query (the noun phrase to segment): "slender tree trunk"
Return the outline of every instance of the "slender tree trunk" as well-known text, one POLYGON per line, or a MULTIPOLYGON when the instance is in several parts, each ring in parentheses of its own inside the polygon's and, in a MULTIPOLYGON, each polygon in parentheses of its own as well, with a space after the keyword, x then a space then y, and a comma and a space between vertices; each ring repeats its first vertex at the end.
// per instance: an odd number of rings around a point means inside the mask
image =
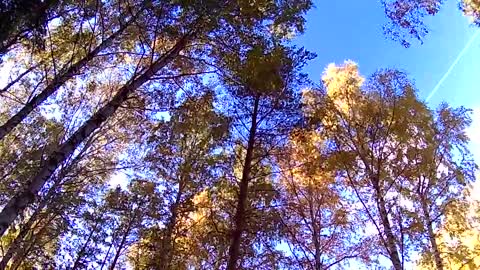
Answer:
POLYGON ((422 209, 424 216, 424 222, 427 229, 428 237, 431 245, 433 256, 434 254, 435 267, 436 265, 437 270, 443 270, 444 268, 442 258, 441 258, 436 239, 434 231, 433 232, 432 222, 426 201, 423 199, 421 199, 422 209))
POLYGON ((17 253, 21 247, 22 242, 25 237, 30 230, 32 225, 37 219, 37 217, 40 213, 45 207, 55 193, 56 188, 65 175, 70 171, 72 167, 76 165, 81 158, 82 154, 88 147, 84 147, 81 151, 70 163, 67 167, 62 168, 62 171, 54 182, 52 186, 48 191, 37 207, 34 212, 30 217, 26 224, 23 225, 19 233, 14 240, 9 246, 7 251, 0 262, 0 269, 4 269, 13 255, 17 253))
POLYGON ((395 270, 403 270, 402 264, 399 255, 394 234, 388 217, 388 213, 386 209, 386 203, 384 198, 380 191, 379 182, 378 178, 374 178, 372 182, 376 191, 376 195, 377 205, 379 211, 381 222, 386 239, 386 248, 388 252, 391 261, 395 270))
POLYGON ((186 35, 177 42, 178 43, 161 57, 152 63, 146 71, 134 79, 130 80, 127 84, 120 88, 113 98, 80 127, 75 133, 54 152, 40 169, 38 173, 28 182, 26 188, 20 193, 15 195, 0 212, 0 236, 2 236, 11 224, 26 207, 34 201, 38 193, 58 167, 64 160, 74 152, 76 148, 108 119, 112 116, 123 103, 128 99, 129 95, 146 82, 160 70, 172 61, 183 49, 191 35, 186 35))
POLYGON ((135 223, 136 218, 136 214, 135 212, 132 218, 129 222, 125 231, 122 237, 122 239, 115 254, 114 258, 111 264, 109 269, 112 270, 114 270, 120 256, 121 252, 125 245, 126 241, 126 239, 132 228, 134 221, 135 223))
POLYGON ((32 71, 40 65, 38 64, 33 66, 32 66, 22 73, 18 75, 18 77, 14 79, 5 86, 4 88, 0 89, 0 94, 1 94, 9 90, 10 86, 11 87, 18 82, 26 75, 32 71))
POLYGON ((68 80, 75 76, 75 75, 104 49, 111 45, 114 40, 121 35, 128 26, 136 19, 136 15, 126 23, 110 36, 99 44, 95 49, 90 52, 83 58, 69 67, 60 71, 58 75, 43 89, 41 93, 34 97, 24 105, 24 107, 4 123, 0 128, 0 141, 12 130, 18 125, 36 108, 53 94, 60 87, 68 80))
POLYGON ((8 263, 13 256, 14 254, 18 254, 22 246, 22 243, 25 237, 30 231, 31 227, 33 224, 37 219, 37 217, 44 207, 45 207, 47 199, 46 200, 42 200, 42 201, 39 206, 25 224, 21 227, 20 231, 11 244, 10 244, 6 253, 2 258, 0 262, 0 269, 5 269, 8 263))
POLYGON ((96 221, 95 225, 92 229, 87 239, 81 249, 78 253, 77 257, 72 267, 72 270, 76 270, 80 265, 81 260, 83 257, 90 241, 96 231, 98 225, 98 221, 96 221))
POLYGON ((255 143, 257 127, 257 119, 260 96, 256 96, 254 102, 254 106, 251 119, 251 126, 250 128, 245 160, 242 173, 242 177, 240 183, 240 188, 237 206, 234 221, 234 229, 231 236, 231 244, 229 250, 229 259, 227 267, 227 270, 236 270, 239 257, 239 251, 245 224, 245 211, 248 194, 248 186, 250 179, 251 169, 253 158, 253 154, 255 143))
POLYGON ((313 235, 312 235, 314 243, 315 251, 315 269, 318 270, 322 270, 321 253, 320 237, 319 239, 320 234, 319 229, 315 220, 315 216, 313 210, 313 206, 309 199, 309 211, 310 217, 312 221, 312 225, 313 235))
POLYGON ((103 270, 104 266, 105 266, 108 259, 108 257, 110 253, 111 249, 113 246, 113 237, 112 239, 112 243, 110 244, 106 254, 103 261, 102 262, 101 267, 100 265, 100 270, 103 270))
POLYGON ((175 228, 178 216, 178 209, 180 202, 182 194, 182 188, 179 188, 179 192, 177 193, 175 201, 171 208, 172 214, 168 221, 166 228, 164 237, 162 240, 161 246, 160 255, 158 260, 160 265, 159 264, 158 270, 168 270, 171 262, 173 245, 172 244, 173 233, 175 228))

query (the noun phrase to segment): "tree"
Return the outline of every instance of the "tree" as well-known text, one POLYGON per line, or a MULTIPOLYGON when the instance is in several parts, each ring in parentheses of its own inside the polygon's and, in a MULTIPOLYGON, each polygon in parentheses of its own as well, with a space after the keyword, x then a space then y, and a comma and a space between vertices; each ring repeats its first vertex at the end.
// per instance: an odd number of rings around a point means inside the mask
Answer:
POLYGON ((142 230, 142 237, 136 246, 134 252, 142 254, 141 262, 135 262, 135 268, 140 269, 144 268, 167 269, 174 267, 180 268, 185 264, 187 255, 183 253, 188 247, 177 242, 179 238, 197 225, 191 223, 191 213, 195 211, 194 198, 208 187, 213 185, 217 176, 223 154, 215 152, 220 150, 228 135, 229 123, 227 118, 214 110, 214 99, 213 92, 208 91, 197 96, 187 96, 181 104, 172 110, 170 119, 154 125, 147 141, 147 147, 148 151, 144 160, 145 166, 150 173, 149 180, 160 185, 164 191, 162 200, 165 209, 154 224, 162 223, 165 227, 159 229, 158 225, 148 226, 142 230))
MULTIPOLYGON (((442 105, 435 112, 417 97, 415 87, 405 74, 393 69, 381 70, 364 79, 353 61, 327 67, 319 86, 313 85, 301 71, 314 54, 290 44, 292 37, 304 31, 304 15, 312 5, 310 0, 166 1, 59 1, 47 0, 25 7, 26 0, 11 0, 0 3, 0 14, 8 27, 0 30, 0 52, 3 70, 12 67, 0 93, 0 212, 0 269, 203 269, 207 270, 342 269, 358 263, 367 268, 384 268, 383 256, 390 260, 395 270, 405 269, 419 254, 417 266, 442 270, 454 267, 476 267, 478 252, 475 230, 478 223, 467 194, 477 168, 467 147, 466 129, 470 123, 469 110, 442 105)), ((398 37, 406 40, 404 29, 421 40, 426 32, 417 16, 437 13, 442 1, 384 1, 387 14, 399 28, 398 37)))
MULTIPOLYGON (((63 67, 59 70, 57 75, 56 67, 58 60, 64 58, 65 49, 60 46, 57 49, 59 52, 58 58, 53 58, 53 69, 54 73, 50 83, 47 83, 42 91, 34 97, 29 100, 22 108, 5 122, 0 128, 0 141, 13 129, 20 123, 35 109, 52 95, 64 84, 70 79, 77 74, 91 61, 100 53, 111 46, 114 41, 116 41, 130 25, 134 23, 145 7, 144 5, 140 5, 139 10, 134 13, 128 21, 118 26, 118 29, 114 30, 107 38, 102 38, 94 49, 90 49, 94 44, 92 40, 96 42, 95 38, 96 33, 84 33, 82 22, 90 18, 79 18, 80 22, 79 31, 76 35, 77 38, 72 41, 73 45, 69 44, 74 53, 63 67), (82 43, 91 40, 83 53, 82 48, 75 54, 78 43, 82 43), (75 59, 79 60, 72 64, 75 59)), ((61 28, 57 31, 62 35, 66 35, 64 29, 61 28)), ((75 25, 67 25, 66 28, 71 27, 78 27, 75 25)), ((133 7, 128 7, 130 12, 133 7)), ((123 16, 122 12, 117 16, 123 16)), ((107 33, 102 32, 101 36, 107 33)), ((109 27, 115 27, 113 24, 109 27)))
POLYGON ((349 261, 358 259, 368 264, 371 250, 369 238, 356 235, 358 231, 363 225, 356 213, 356 209, 348 205, 352 203, 345 194, 345 184, 335 178, 335 172, 331 170, 332 166, 329 162, 324 143, 317 132, 304 129, 297 129, 292 133, 289 144, 285 150, 280 165, 282 173, 281 180, 282 197, 281 201, 282 223, 284 225, 285 239, 292 257, 288 265, 288 269, 340 269, 347 265, 349 261))
MULTIPOLYGON (((442 256, 442 263, 446 269, 452 269, 465 270, 476 269, 480 264, 479 258, 480 252, 478 229, 478 202, 474 201, 469 201, 470 205, 466 216, 464 209, 459 209, 453 204, 449 205, 445 212, 445 219, 441 226, 438 228, 436 236, 439 243, 439 250, 442 256)), ((420 258, 417 262, 417 269, 439 269, 436 265, 435 261, 432 257, 432 253, 427 251, 420 253, 420 258)))
MULTIPOLYGON (((425 37, 428 33, 428 28, 423 21, 425 17, 437 14, 440 10, 444 2, 443 0, 382 0, 386 16, 390 21, 384 28, 384 32, 393 39, 400 42, 403 46, 408 47, 412 44, 408 41, 412 38, 416 39, 422 42, 425 37)), ((459 4, 459 8, 465 16, 469 17, 476 26, 480 25, 480 4, 474 0, 461 0, 459 4)))
POLYGON ((436 269, 444 269, 444 265, 441 252, 437 242, 438 236, 435 231, 442 227, 442 220, 447 212, 468 213, 468 203, 466 195, 466 188, 474 181, 476 166, 467 147, 469 140, 465 133, 465 129, 469 126, 471 120, 468 115, 469 111, 464 108, 451 108, 443 103, 438 109, 435 114, 431 114, 422 130, 418 129, 417 137, 412 139, 417 147, 409 147, 407 155, 413 167, 405 169, 405 180, 399 190, 404 191, 406 199, 413 201, 413 208, 411 214, 414 219, 414 223, 420 225, 419 233, 430 243, 422 243, 422 254, 431 254, 435 261, 436 269))
POLYGON ((312 55, 302 49, 297 50, 266 41, 265 43, 247 45, 246 55, 235 55, 222 59, 228 68, 223 78, 234 101, 232 109, 234 122, 239 137, 238 141, 242 149, 241 153, 242 163, 239 167, 239 186, 237 204, 233 224, 227 269, 232 270, 237 268, 242 242, 242 236, 246 230, 250 218, 248 214, 250 205, 249 199, 250 193, 249 186, 252 182, 259 181, 268 176, 261 167, 268 166, 268 160, 272 155, 276 146, 282 143, 282 138, 295 123, 297 110, 294 89, 303 80, 303 75, 299 74, 299 70, 312 55))
POLYGON ((335 159, 338 164, 338 172, 342 174, 363 207, 366 215, 377 230, 380 242, 383 246, 395 269, 403 269, 405 261, 415 246, 427 247, 436 258, 437 268, 442 270, 442 263, 435 242, 436 236, 433 231, 440 226, 441 219, 450 203, 461 206, 461 195, 472 180, 476 166, 465 147, 468 140, 464 132, 469 122, 466 109, 452 109, 445 106, 440 107, 436 116, 416 96, 414 87, 404 74, 395 70, 385 70, 377 72, 365 83, 358 73, 357 66, 350 61, 341 66, 329 66, 323 77, 326 91, 307 91, 304 95, 305 111, 311 122, 327 140, 334 153, 335 159))
MULTIPOLYGON (((233 34, 227 30, 233 30, 235 35, 238 29, 228 27, 229 23, 241 26, 241 31, 252 32, 248 29, 265 29, 271 26, 282 26, 289 27, 293 24, 294 26, 303 22, 302 12, 310 5, 300 5, 300 9, 277 18, 279 9, 284 8, 281 3, 272 3, 272 8, 267 10, 268 12, 259 14, 254 12, 256 10, 244 10, 238 6, 230 5, 226 7, 221 4, 209 3, 212 5, 184 6, 183 13, 176 13, 178 20, 177 28, 163 37, 167 40, 175 44, 164 51, 161 56, 156 57, 156 48, 149 51, 151 61, 145 64, 145 59, 141 58, 135 70, 134 75, 124 86, 119 89, 113 98, 100 109, 88 120, 50 156, 46 163, 30 181, 23 191, 13 197, 0 213, 0 231, 2 235, 19 214, 34 200, 38 192, 63 160, 69 155, 74 152, 77 146, 102 124, 112 116, 116 111, 129 97, 135 91, 154 77, 159 70, 172 63, 189 42, 196 38, 207 37, 213 31, 218 31, 217 22, 224 24, 224 34, 233 34), (241 16, 237 16, 238 12, 247 12, 241 16), (209 16, 205 17, 208 9, 209 16), (249 15, 250 11, 254 13, 249 15)), ((222 32, 215 32, 216 36, 222 32)))

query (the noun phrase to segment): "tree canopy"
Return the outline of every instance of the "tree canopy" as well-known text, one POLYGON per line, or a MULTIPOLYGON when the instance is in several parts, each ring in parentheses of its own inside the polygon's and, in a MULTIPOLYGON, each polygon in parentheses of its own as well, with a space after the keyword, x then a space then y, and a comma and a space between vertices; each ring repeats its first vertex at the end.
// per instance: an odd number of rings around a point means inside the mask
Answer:
MULTIPOLYGON (((412 77, 396 68, 380 69, 365 77, 354 60, 330 65, 316 78, 309 78, 303 67, 317 55, 291 40, 305 31, 306 13, 314 6, 310 0, 167 0, 41 1, 11 0, 0 3, 0 68, 9 77, 0 83, 0 269, 135 269, 188 270, 307 269, 318 270, 353 269, 408 269, 410 264, 420 269, 477 269, 480 265, 479 205, 469 196, 477 169, 466 132, 472 121, 469 109, 444 103, 433 109, 420 98, 412 77)), ((383 0, 386 16, 390 21, 384 32, 407 46, 410 38, 422 40, 428 32, 422 18, 438 13, 444 1, 383 0)), ((478 2, 463 0, 459 8, 478 25, 480 8, 478 2)))

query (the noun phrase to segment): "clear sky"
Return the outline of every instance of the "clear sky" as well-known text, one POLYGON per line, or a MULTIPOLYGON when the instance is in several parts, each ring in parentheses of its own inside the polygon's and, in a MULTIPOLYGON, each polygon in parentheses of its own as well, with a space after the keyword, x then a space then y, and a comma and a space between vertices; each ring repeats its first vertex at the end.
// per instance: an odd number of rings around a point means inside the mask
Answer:
MULTIPOLYGON (((307 14, 307 29, 305 34, 296 39, 296 43, 318 54, 317 58, 308 65, 307 70, 312 79, 318 80, 321 73, 328 63, 335 62, 341 62, 345 59, 352 59, 360 65, 360 71, 365 75, 369 75, 378 68, 393 67, 406 71, 415 82, 422 98, 426 98, 448 70, 459 54, 477 31, 476 27, 470 25, 468 21, 457 8, 457 2, 453 0, 448 0, 438 15, 427 19, 427 25, 431 29, 423 44, 413 41, 411 48, 404 48, 398 43, 387 38, 383 35, 382 26, 386 21, 380 1, 362 0, 354 1, 315 1, 316 7, 307 14)), ((480 93, 475 79, 480 75, 480 36, 472 42, 470 47, 456 65, 431 99, 430 104, 435 105, 444 100, 455 105, 463 105, 471 107, 480 106, 480 97, 475 93, 480 93)))

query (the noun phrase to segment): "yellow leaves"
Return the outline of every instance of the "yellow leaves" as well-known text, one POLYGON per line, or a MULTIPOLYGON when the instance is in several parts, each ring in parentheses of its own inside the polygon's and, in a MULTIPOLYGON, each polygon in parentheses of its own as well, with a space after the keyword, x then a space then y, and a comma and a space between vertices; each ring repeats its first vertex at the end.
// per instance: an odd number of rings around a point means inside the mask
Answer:
POLYGON ((465 16, 469 17, 473 23, 478 22, 478 21, 480 17, 480 1, 478 0, 462 0, 461 3, 461 8, 465 16))
MULTIPOLYGON (((330 132, 336 132, 342 128, 342 122, 351 122, 356 120, 357 116, 362 113, 364 108, 368 107, 365 101, 367 98, 366 94, 362 91, 362 87, 365 80, 360 74, 358 69, 358 65, 352 61, 348 60, 341 65, 331 64, 326 68, 322 75, 322 80, 325 91, 314 89, 305 89, 302 91, 303 113, 308 117, 311 122, 319 123, 330 132)), ((369 108, 369 112, 375 107, 369 108)))
POLYGON ((201 210, 203 209, 211 207, 211 201, 209 197, 209 192, 206 190, 203 191, 194 196, 193 200, 192 200, 195 207, 196 211, 190 213, 190 217, 194 224, 199 222, 206 217, 207 213, 205 210, 201 210))
POLYGON ((305 156, 314 157, 318 157, 318 148, 324 140, 321 134, 315 131, 311 130, 306 130, 296 129, 290 136, 290 141, 292 145, 292 149, 294 153, 299 154, 305 156))
POLYGON ((288 147, 287 154, 281 164, 283 170, 285 170, 285 176, 283 180, 283 184, 287 190, 291 190, 299 188, 312 190, 314 189, 318 191, 328 189, 327 185, 334 181, 334 177, 329 171, 325 169, 326 157, 322 154, 324 139, 321 134, 313 130, 295 130, 290 136, 290 144, 288 147))
POLYGON ((360 92, 360 88, 365 80, 360 74, 356 63, 350 60, 346 60, 342 65, 329 64, 324 72, 322 76, 322 80, 327 90, 328 97, 332 99, 341 111, 345 112, 355 103, 355 99, 360 92))
POLYGON ((194 196, 193 200, 192 200, 195 206, 204 205, 209 204, 210 201, 208 192, 209 191, 205 190, 194 196))
MULTIPOLYGON (((466 210, 465 208, 473 208, 472 205, 479 206, 475 204, 453 203, 447 209, 445 220, 441 228, 437 232, 437 241, 444 265, 446 269, 471 270, 476 270, 480 265, 480 224, 473 219, 468 218, 465 214, 467 212, 474 212, 475 208, 466 210)), ((423 254, 421 259, 417 263, 416 269, 423 270, 436 269, 431 254, 427 252, 423 254)))

